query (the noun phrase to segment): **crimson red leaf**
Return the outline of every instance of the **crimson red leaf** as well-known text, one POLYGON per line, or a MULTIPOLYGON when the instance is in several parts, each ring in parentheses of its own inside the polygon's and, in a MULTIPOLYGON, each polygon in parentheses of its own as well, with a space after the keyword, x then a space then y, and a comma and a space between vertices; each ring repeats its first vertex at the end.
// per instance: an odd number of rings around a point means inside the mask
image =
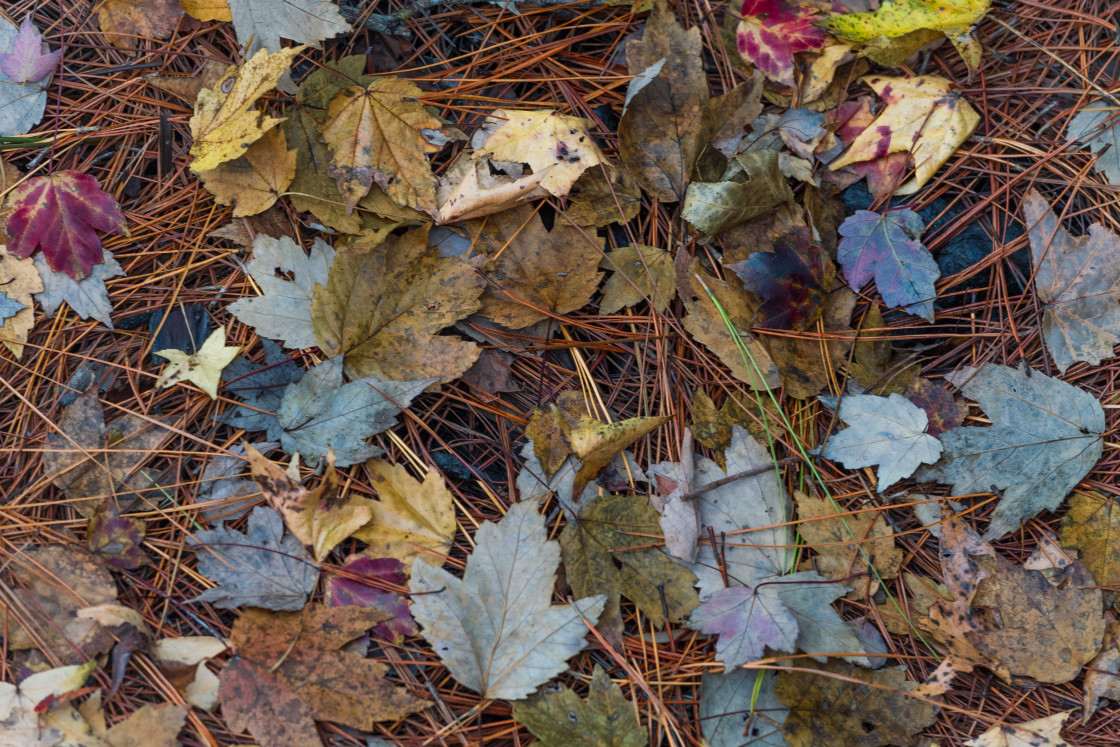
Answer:
POLYGON ((762 297, 764 302, 757 312, 759 319, 757 325, 777 329, 805 329, 819 318, 822 310, 824 270, 821 250, 811 243, 807 228, 799 228, 775 240, 773 252, 759 251, 730 267, 741 279, 748 290, 762 297))
POLYGON ((745 60, 753 64, 770 79, 791 87, 795 85, 793 75, 794 53, 817 49, 823 46, 828 37, 827 33, 814 25, 815 10, 811 8, 790 6, 780 0, 745 0, 742 9, 742 16, 737 33, 738 50, 745 60))
POLYGON ((850 287, 857 291, 873 278, 886 305, 890 307, 903 307, 908 312, 933 321, 933 300, 936 295, 934 284, 940 273, 938 266, 919 238, 924 228, 921 218, 913 210, 901 209, 881 214, 861 210, 844 220, 837 230, 842 237, 838 247, 838 258, 850 287))
POLYGON ((104 256, 101 241, 94 229, 109 233, 128 235, 126 221, 115 200, 101 189, 94 177, 74 171, 61 171, 49 176, 31 178, 10 193, 10 203, 13 208, 5 227, 11 239, 8 250, 17 257, 28 258, 40 247, 51 268, 79 280, 89 275, 94 265, 100 263, 104 256))
POLYGON ((405 566, 398 559, 388 558, 374 559, 362 556, 348 562, 343 570, 360 578, 332 576, 327 583, 327 600, 329 607, 356 606, 371 608, 394 615, 392 619, 377 625, 373 628, 374 634, 386 640, 398 642, 404 637, 416 634, 417 627, 410 613, 407 601, 402 595, 379 588, 373 584, 402 586, 406 584, 405 566))

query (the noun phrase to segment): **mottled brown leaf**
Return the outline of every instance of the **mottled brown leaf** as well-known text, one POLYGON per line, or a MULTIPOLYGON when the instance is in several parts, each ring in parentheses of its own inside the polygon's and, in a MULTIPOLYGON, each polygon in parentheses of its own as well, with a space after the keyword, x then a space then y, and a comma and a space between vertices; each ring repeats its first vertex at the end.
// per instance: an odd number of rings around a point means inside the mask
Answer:
POLYGON ((1080 561, 1090 572, 1097 585, 1107 587, 1120 585, 1120 509, 1115 500, 1095 492, 1078 491, 1069 500, 1069 511, 1062 519, 1060 540, 1063 548, 1077 551, 1080 561))
POLYGON ((663 249, 637 244, 632 244, 620 248, 606 255, 601 263, 601 269, 613 271, 603 288, 603 298, 600 304, 600 314, 613 314, 624 308, 634 306, 648 299, 653 309, 662 313, 675 296, 674 269, 671 255, 663 249))

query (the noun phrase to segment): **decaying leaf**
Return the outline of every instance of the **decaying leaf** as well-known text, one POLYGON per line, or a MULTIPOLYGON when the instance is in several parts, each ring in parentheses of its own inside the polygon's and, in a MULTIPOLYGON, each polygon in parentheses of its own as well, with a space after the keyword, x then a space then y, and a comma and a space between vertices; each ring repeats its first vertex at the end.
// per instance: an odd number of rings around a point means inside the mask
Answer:
POLYGON ((1060 731, 1065 721, 1074 711, 1070 710, 1053 714, 1049 716, 1010 726, 998 725, 986 731, 977 738, 964 743, 965 747, 1073 747, 1061 737, 1060 731))
POLYGON ((285 534, 281 515, 271 508, 258 507, 250 514, 247 533, 243 534, 224 525, 220 528, 196 532, 190 543, 198 558, 199 571, 219 585, 194 598, 195 602, 209 602, 222 609, 233 609, 243 606, 259 607, 275 610, 298 610, 303 608, 318 582, 319 570, 296 538, 285 534))
POLYGON ((968 404, 955 398, 946 387, 923 378, 913 378, 903 395, 925 413, 928 419, 927 434, 935 436, 962 425, 969 412, 968 404))
POLYGON ((272 613, 253 609, 242 613, 232 629, 231 644, 238 655, 222 670, 220 692, 223 715, 235 733, 248 730, 263 747, 286 747, 320 742, 314 720, 333 721, 368 732, 376 721, 398 720, 428 705, 385 679, 388 669, 384 664, 344 651, 344 646, 390 616, 385 613, 359 607, 324 607, 316 604, 299 612, 272 613))
POLYGON ((940 268, 919 238, 925 226, 917 213, 905 208, 880 214, 861 210, 846 218, 838 229, 840 236, 837 257, 852 290, 858 291, 873 278, 886 306, 890 308, 900 307, 929 321, 934 319, 933 301, 937 297, 934 283, 940 274, 940 268))
POLYGON ((948 80, 935 76, 922 76, 911 78, 894 78, 878 76, 869 76, 862 79, 882 97, 886 106, 876 119, 854 141, 842 156, 829 164, 831 171, 850 164, 877 160, 893 153, 909 153, 915 168, 914 177, 894 191, 895 195, 908 195, 918 191, 974 131, 980 119, 976 111, 954 90, 948 80))
POLYGON ((709 235, 720 234, 742 223, 771 211, 784 203, 792 201, 792 192, 781 170, 779 154, 772 150, 760 150, 739 154, 732 159, 719 182, 694 182, 688 185, 682 210, 683 217, 698 230, 709 235))
POLYGON ((606 176, 603 168, 589 169, 574 183, 568 197, 568 205, 563 214, 576 225, 602 227, 616 222, 624 224, 636 217, 640 208, 641 190, 629 170, 606 164, 606 176))
POLYGON ((393 558, 373 558, 362 556, 355 556, 347 560, 340 573, 329 577, 325 590, 325 603, 329 606, 354 606, 365 607, 389 614, 390 618, 377 624, 373 629, 374 634, 386 640, 398 643, 405 637, 415 635, 418 629, 410 613, 408 600, 401 594, 378 587, 390 586, 407 587, 407 566, 393 558))
POLYGON ((583 415, 575 426, 571 426, 562 418, 559 425, 573 453, 580 461, 573 489, 576 495, 581 494, 585 485, 590 481, 621 452, 668 420, 668 416, 635 417, 614 423, 605 423, 583 415))
POLYGON ((85 664, 60 667, 33 674, 22 680, 18 686, 7 682, 0 682, 0 739, 12 747, 52 747, 62 740, 62 732, 42 725, 40 715, 55 698, 82 687, 89 675, 98 666, 95 659, 85 664))
POLYGON ((525 205, 468 224, 478 252, 492 258, 482 267, 488 282, 479 313, 508 328, 519 329, 554 315, 559 316, 581 308, 590 300, 604 275, 598 269, 603 256, 602 239, 558 216, 551 231, 546 230, 541 219, 531 206, 525 205))
POLYGON ((104 251, 102 263, 95 264, 87 277, 76 280, 66 273, 52 270, 41 253, 34 257, 35 267, 41 277, 43 291, 34 295, 45 315, 52 316, 64 302, 82 319, 93 318, 99 320, 112 330, 113 326, 110 316, 112 308, 105 282, 109 278, 125 275, 125 271, 109 251, 104 251))
POLYGON ((1112 499, 1096 492, 1078 491, 1069 499, 1069 510, 1062 519, 1060 541, 1063 548, 1076 551, 1080 561, 1090 572, 1097 585, 1104 587, 1120 586, 1120 506, 1112 499))
POLYGON ((606 255, 600 265, 602 269, 613 271, 603 288, 603 298, 600 304, 600 314, 611 314, 648 300, 655 311, 663 312, 676 295, 674 280, 675 272, 671 255, 663 249, 637 244, 622 247, 606 255))
POLYGON ((919 471, 918 479, 935 479, 951 483, 955 494, 987 493, 994 487, 1004 492, 992 515, 984 540, 1000 538, 1043 510, 1055 509, 1076 485, 1095 466, 1103 451, 1102 436, 1105 430, 1104 413, 1099 403, 1088 393, 1055 378, 988 363, 979 369, 965 368, 950 380, 961 388, 965 396, 977 402, 992 421, 991 427, 959 427, 940 435, 944 451, 940 464, 919 471))
POLYGON ((233 218, 258 214, 271 207, 288 188, 295 174, 297 154, 296 150, 288 150, 282 128, 272 128, 252 144, 239 158, 221 163, 216 168, 203 172, 200 177, 204 185, 214 196, 217 204, 234 206, 233 218))
POLYGON ((928 702, 906 696, 917 689, 917 683, 907 681, 905 669, 888 668, 876 671, 865 670, 840 662, 832 662, 820 668, 824 674, 815 674, 803 671, 779 672, 775 685, 775 692, 779 701, 790 709, 783 730, 788 747, 816 747, 820 745, 916 745, 918 733, 933 723, 938 709, 928 702), (824 673, 833 673, 868 684, 862 685, 829 677, 824 673))
POLYGON ((326 283, 315 288, 311 305, 312 324, 319 346, 330 355, 342 356, 346 372, 352 378, 371 376, 386 380, 436 379, 445 383, 459 377, 478 359, 479 349, 474 343, 438 332, 479 309, 484 282, 472 266, 459 257, 440 257, 438 247, 429 245, 427 227, 421 227, 373 246, 351 247, 337 254, 326 283))
POLYGON ((210 21, 229 22, 233 20, 227 0, 179 0, 184 13, 200 21, 210 21))
POLYGON ((583 701, 567 686, 558 692, 542 694, 514 704, 514 718, 528 728, 540 740, 541 747, 647 747, 648 735, 638 722, 633 706, 601 667, 596 665, 593 671, 587 699, 583 701))
POLYGON ((894 544, 893 532, 881 513, 872 511, 846 515, 841 514, 830 500, 814 497, 798 491, 794 493, 799 519, 797 530, 808 546, 814 548, 816 555, 808 565, 824 576, 842 583, 856 591, 862 596, 873 594, 879 587, 877 579, 868 574, 868 558, 872 561, 879 578, 890 579, 898 575, 903 559, 903 551, 894 544))
POLYGON ((825 297, 819 323, 824 333, 795 337, 775 336, 768 339, 769 355, 778 368, 785 393, 797 399, 805 399, 816 396, 830 384, 831 370, 842 361, 847 360, 853 336, 850 324, 857 297, 848 288, 840 286, 835 288, 825 297))
POLYGON ((440 150, 424 137, 424 130, 439 130, 443 123, 428 112, 418 98, 423 93, 415 84, 394 76, 377 77, 366 87, 352 86, 339 91, 331 100, 320 132, 331 152, 329 172, 337 181, 342 200, 347 209, 352 209, 375 182, 398 204, 422 210, 434 216, 437 212, 435 195, 436 183, 425 154, 440 150))
POLYGON ((468 559, 463 580, 418 558, 412 568, 413 615, 422 627, 422 634, 436 652, 455 680, 486 698, 521 699, 565 668, 567 660, 584 648, 587 626, 596 623, 606 600, 603 596, 584 598, 567 605, 551 605, 551 595, 561 551, 557 542, 547 540, 544 520, 535 501, 514 504, 498 524, 486 522, 475 532, 475 548, 468 559))
POLYGON ((0 282, 9 301, 23 306, 0 321, 0 340, 19 360, 22 356, 28 335, 34 324, 34 302, 33 295, 43 291, 43 283, 33 261, 28 258, 18 258, 0 246, 0 282))
POLYGON ((1066 231, 1044 198, 1035 190, 1029 190, 1023 200, 1024 219, 1029 231, 1032 262, 1035 267, 1034 286, 1043 305, 1043 335, 1047 349, 1063 374, 1074 362, 1082 361, 1096 365, 1103 359, 1112 357, 1114 348, 1120 340, 1120 237, 1097 222, 1091 225, 1087 236, 1075 237, 1066 231))
POLYGON ((87 531, 87 544, 91 552, 99 556, 109 565, 118 569, 133 570, 147 562, 147 558, 141 547, 146 531, 146 525, 143 520, 130 517, 122 517, 112 503, 106 502, 99 507, 97 511, 90 519, 87 531))
POLYGON ((729 266, 741 280, 745 288, 763 299, 762 305, 758 308, 756 325, 767 328, 805 330, 813 326, 821 316, 824 297, 832 283, 834 268, 830 261, 826 264, 820 249, 812 240, 808 228, 799 228, 777 238, 771 251, 756 251, 746 259, 729 266))
POLYGON ((356 497, 351 500, 356 505, 368 506, 371 512, 371 519, 367 526, 355 532, 354 536, 370 545, 366 553, 371 557, 399 559, 409 567, 417 556, 438 559, 449 551, 457 529, 453 497, 443 478, 434 470, 428 470, 422 482, 410 475, 403 465, 389 463, 383 460, 372 459, 366 462, 366 468, 378 496, 377 500, 356 497))
POLYGON ((282 38, 305 44, 315 44, 349 31, 350 26, 341 15, 337 5, 329 0, 285 0, 280 4, 267 0, 227 0, 238 42, 250 55, 258 51, 280 52, 282 38))
POLYGON ((178 26, 182 15, 182 10, 178 0, 103 0, 96 5, 99 24, 107 40, 116 47, 125 48, 136 48, 141 40, 145 38, 160 40, 169 38, 178 26))
POLYGON ((745 0, 741 10, 742 16, 737 31, 738 50, 745 60, 754 65, 770 79, 787 86, 795 87, 793 54, 822 48, 828 38, 827 34, 815 25, 816 9, 811 6, 790 5, 781 0, 745 0))
MULTIPOLYGON (((879 464, 876 489, 882 492, 899 480, 909 477, 920 465, 937 463, 942 451, 942 445, 936 438, 926 433, 928 422, 925 412, 897 393, 887 397, 855 394, 846 396, 839 400, 838 417, 850 426, 831 435, 820 452, 823 457, 841 462, 849 469, 861 469, 879 464)), ((821 401, 835 410, 837 398, 822 397, 821 401)))
POLYGON ((209 335, 195 354, 189 354, 181 350, 169 349, 155 351, 154 354, 167 359, 169 363, 155 384, 157 388, 166 388, 184 381, 190 381, 209 395, 212 400, 217 399, 217 387, 220 382, 223 369, 237 356, 240 347, 226 346, 225 326, 217 329, 209 335))
POLYGON ((753 747, 788 747, 783 735, 783 726, 789 711, 777 699, 774 692, 774 679, 777 673, 772 670, 733 669, 720 673, 708 671, 702 676, 699 710, 701 730, 710 747, 741 747, 745 742, 753 747))
POLYGON ((1120 642, 1117 637, 1120 633, 1120 624, 1113 622, 1108 625, 1104 638, 1104 645, 1097 657, 1087 665, 1084 684, 1082 724, 1086 724, 1092 715, 1098 708, 1102 700, 1107 699, 1115 701, 1120 700, 1120 642))
MULTIPOLYGON (((909 151, 893 153, 870 160, 848 164, 835 170, 828 170, 823 177, 842 189, 866 177, 868 190, 875 198, 883 198, 891 194, 903 181, 908 167, 909 151)), ((872 97, 862 96, 854 100, 845 101, 839 105, 832 116, 837 125, 835 133, 844 148, 849 148, 875 120, 876 116, 872 110, 872 97)), ((828 160, 829 165, 839 153, 828 160)))
POLYGON ((209 89, 201 90, 195 105, 195 112, 190 121, 191 134, 193 138, 191 170, 200 174, 241 156, 249 146, 283 120, 265 115, 252 107, 262 95, 275 87, 281 76, 286 73, 292 61, 306 47, 300 46, 280 50, 271 55, 262 48, 240 67, 230 69, 209 89))

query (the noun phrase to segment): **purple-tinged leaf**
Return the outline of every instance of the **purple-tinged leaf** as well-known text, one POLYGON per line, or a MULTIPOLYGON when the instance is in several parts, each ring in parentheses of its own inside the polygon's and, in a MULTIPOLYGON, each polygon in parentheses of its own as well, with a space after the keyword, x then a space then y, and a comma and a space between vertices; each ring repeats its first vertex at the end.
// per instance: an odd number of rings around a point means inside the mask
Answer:
POLYGON ((689 621, 690 627, 701 632, 719 636, 716 646, 716 658, 724 664, 726 669, 736 668, 762 656, 766 647, 791 652, 796 651, 799 626, 796 618, 779 596, 780 585, 761 585, 753 589, 743 586, 730 587, 715 592, 699 607, 693 611, 689 621))
POLYGON ((142 520, 119 516, 117 511, 108 504, 103 504, 90 519, 88 527, 88 545, 90 550, 105 560, 109 565, 121 570, 133 570, 144 564, 148 560, 141 547, 146 531, 146 525, 142 520))
POLYGON ((328 605, 332 607, 343 606, 355 606, 371 608, 394 615, 392 619, 373 627, 373 633, 382 639, 397 642, 408 636, 416 635, 417 627, 410 613, 408 603, 404 596, 379 588, 373 584, 401 586, 406 584, 405 566, 398 559, 388 558, 374 559, 362 556, 348 562, 343 568, 346 573, 357 577, 332 576, 328 581, 326 593, 328 605))
POLYGON ((933 320, 934 281, 941 275, 937 264, 919 239, 924 227, 919 215, 907 208, 880 214, 870 211, 858 211, 843 222, 837 230, 842 237, 838 247, 838 258, 850 287, 857 291, 873 278, 887 307, 900 307, 929 321, 933 320))
POLYGON ((10 53, 0 53, 0 71, 17 84, 36 83, 48 78, 53 71, 61 56, 61 51, 50 52, 41 35, 32 23, 29 14, 22 23, 10 53))
POLYGON ((825 272, 821 250, 810 242, 808 228, 792 231, 776 240, 772 252, 760 251, 753 253, 747 259, 730 266, 743 282, 746 289, 762 297, 764 302, 757 312, 757 325, 770 328, 803 330, 813 325, 821 315, 825 292, 823 288, 825 272))

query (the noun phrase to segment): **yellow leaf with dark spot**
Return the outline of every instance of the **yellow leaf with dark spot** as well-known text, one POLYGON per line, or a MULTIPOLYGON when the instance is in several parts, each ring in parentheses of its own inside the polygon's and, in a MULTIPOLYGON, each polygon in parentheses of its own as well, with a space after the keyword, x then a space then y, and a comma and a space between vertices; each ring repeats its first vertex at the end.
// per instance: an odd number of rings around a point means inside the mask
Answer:
POLYGON ((217 388, 221 380, 221 372, 236 356, 241 348, 225 345, 225 326, 217 328, 193 355, 177 349, 154 350, 154 354, 171 362, 156 382, 157 388, 165 388, 184 381, 189 381, 195 384, 213 399, 217 399, 217 388))
POLYGON ((568 442, 572 451, 582 462, 575 479, 573 495, 580 496, 585 485, 593 479, 616 455, 653 430, 668 421, 669 416, 641 417, 632 418, 615 423, 605 423, 585 416, 573 427, 561 419, 560 427, 568 442))

